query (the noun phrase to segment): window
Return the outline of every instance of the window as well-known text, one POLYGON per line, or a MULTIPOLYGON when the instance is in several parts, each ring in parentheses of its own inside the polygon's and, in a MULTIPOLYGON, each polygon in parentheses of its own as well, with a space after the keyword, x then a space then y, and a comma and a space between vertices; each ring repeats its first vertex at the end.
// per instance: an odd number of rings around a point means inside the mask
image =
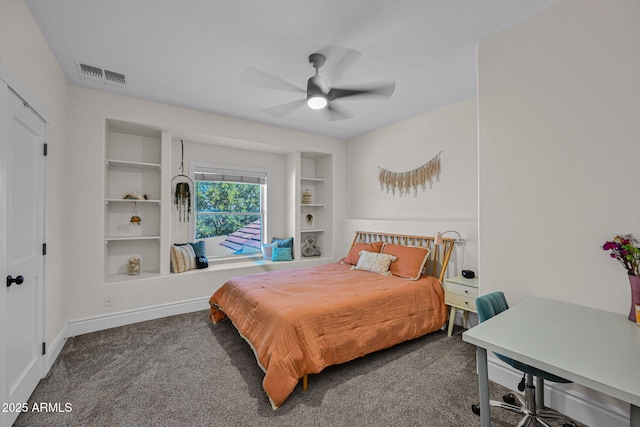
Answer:
POLYGON ((225 167, 199 164, 193 166, 195 187, 194 192, 195 203, 194 240, 205 240, 208 258, 212 260, 219 258, 245 257, 260 253, 263 233, 267 178, 267 171, 263 170, 225 167))

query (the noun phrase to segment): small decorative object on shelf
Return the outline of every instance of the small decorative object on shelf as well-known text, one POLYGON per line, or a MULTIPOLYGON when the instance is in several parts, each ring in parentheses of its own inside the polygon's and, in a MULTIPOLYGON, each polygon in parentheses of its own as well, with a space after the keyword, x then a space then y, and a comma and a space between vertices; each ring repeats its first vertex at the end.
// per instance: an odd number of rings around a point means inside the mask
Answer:
POLYGON ((309 189, 305 189, 303 193, 302 194, 302 198, 301 203, 304 204, 309 204, 313 203, 312 197, 313 197, 309 189))
POLYGON ((148 196, 146 194, 142 195, 141 195, 135 191, 134 192, 126 194, 123 198, 123 199, 130 200, 148 200, 148 196))
POLYGON ((628 275, 631 291, 631 309, 628 318, 632 321, 636 321, 636 305, 640 303, 640 249, 637 245, 640 243, 629 234, 625 235, 616 235, 613 240, 605 242, 602 248, 606 251, 610 251, 610 257, 617 260, 625 269, 628 275))
POLYGON ((138 215, 137 209, 137 206, 135 202, 133 204, 133 208, 132 215, 130 219, 130 225, 141 225, 142 218, 138 215))
POLYGON ((306 217, 307 224, 310 229, 312 227, 314 218, 312 214, 307 214, 306 217))
POLYGON ((133 257, 128 260, 128 275, 132 276, 135 275, 139 275, 140 273, 140 258, 138 257, 133 257))
POLYGON ((302 249, 303 256, 307 257, 320 256, 321 254, 319 247, 315 244, 318 242, 315 236, 307 236, 304 241, 305 243, 302 249))

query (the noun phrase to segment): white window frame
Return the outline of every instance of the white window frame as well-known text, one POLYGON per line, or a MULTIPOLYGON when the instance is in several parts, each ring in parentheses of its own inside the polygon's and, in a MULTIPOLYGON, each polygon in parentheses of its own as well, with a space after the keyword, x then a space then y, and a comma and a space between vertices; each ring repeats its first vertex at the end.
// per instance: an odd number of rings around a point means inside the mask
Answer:
MULTIPOLYGON (((231 174, 235 172, 249 176, 254 175, 266 175, 266 183, 262 185, 260 195, 261 199, 260 203, 261 229, 261 243, 264 243, 267 235, 267 220, 268 188, 271 176, 271 170, 267 168, 257 168, 255 167, 213 163, 209 162, 197 162, 191 161, 189 164, 189 175, 194 183, 194 188, 192 197, 193 215, 193 225, 189 227, 189 235, 190 241, 195 241, 195 229, 197 221, 197 215, 195 203, 196 201, 196 175, 198 170, 206 169, 219 170, 227 170, 231 174)), ((262 258, 262 253, 251 254, 235 255, 227 257, 208 257, 209 263, 241 261, 249 259, 262 258)))

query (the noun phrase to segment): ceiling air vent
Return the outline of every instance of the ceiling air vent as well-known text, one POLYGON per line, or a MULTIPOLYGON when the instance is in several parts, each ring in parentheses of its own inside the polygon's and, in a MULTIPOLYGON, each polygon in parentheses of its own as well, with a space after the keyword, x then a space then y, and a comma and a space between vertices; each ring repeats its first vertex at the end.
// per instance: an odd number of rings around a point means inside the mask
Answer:
POLYGON ((108 70, 104 70, 105 78, 108 84, 109 83, 114 83, 120 85, 126 85, 126 79, 124 74, 113 72, 108 70))
POLYGON ((106 84, 123 87, 126 86, 126 78, 124 74, 102 69, 102 68, 92 65, 85 64, 76 62, 77 68, 80 76, 85 79, 106 84))
POLYGON ((103 70, 100 68, 85 64, 78 64, 78 69, 81 76, 85 78, 97 80, 103 80, 103 70))

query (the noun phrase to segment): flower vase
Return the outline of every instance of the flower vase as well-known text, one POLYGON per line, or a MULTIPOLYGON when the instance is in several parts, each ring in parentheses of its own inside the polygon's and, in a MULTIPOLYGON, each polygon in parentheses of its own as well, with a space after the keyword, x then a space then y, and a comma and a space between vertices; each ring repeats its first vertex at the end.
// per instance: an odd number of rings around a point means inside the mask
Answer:
POLYGON ((636 322, 636 307, 635 309, 636 304, 640 304, 640 276, 634 275, 628 275, 631 291, 631 308, 629 316, 629 320, 636 322))

